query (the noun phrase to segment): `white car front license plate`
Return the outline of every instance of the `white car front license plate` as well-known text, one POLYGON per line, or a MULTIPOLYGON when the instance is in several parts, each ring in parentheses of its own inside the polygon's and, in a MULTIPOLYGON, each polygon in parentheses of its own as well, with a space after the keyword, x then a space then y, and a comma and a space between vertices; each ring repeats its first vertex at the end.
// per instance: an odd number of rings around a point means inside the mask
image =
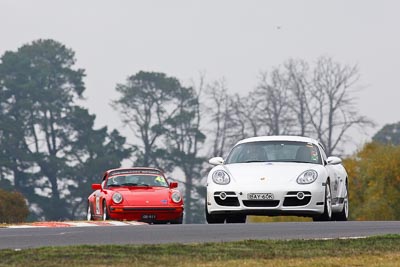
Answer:
POLYGON ((274 199, 274 195, 271 193, 248 193, 248 195, 247 195, 249 200, 272 200, 274 199))

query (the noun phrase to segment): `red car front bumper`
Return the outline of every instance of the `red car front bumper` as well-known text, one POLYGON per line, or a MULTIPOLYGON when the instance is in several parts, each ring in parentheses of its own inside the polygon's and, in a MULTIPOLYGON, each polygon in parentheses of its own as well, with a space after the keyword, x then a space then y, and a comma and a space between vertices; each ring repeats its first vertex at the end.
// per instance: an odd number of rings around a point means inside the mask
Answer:
POLYGON ((132 207, 128 206, 120 207, 122 206, 110 206, 109 213, 110 219, 119 220, 145 221, 153 222, 154 221, 173 221, 178 220, 183 217, 183 212, 184 208, 182 206, 172 207, 140 207, 136 206, 132 207))

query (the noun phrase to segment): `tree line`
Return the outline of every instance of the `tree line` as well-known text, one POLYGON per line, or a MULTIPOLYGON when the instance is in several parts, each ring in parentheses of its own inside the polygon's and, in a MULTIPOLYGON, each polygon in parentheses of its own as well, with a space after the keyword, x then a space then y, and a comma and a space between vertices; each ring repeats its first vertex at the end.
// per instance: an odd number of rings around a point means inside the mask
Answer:
POLYGON ((226 143, 231 144, 239 139, 251 136, 264 135, 296 135, 313 137, 321 142, 329 155, 342 152, 340 145, 348 141, 348 130, 352 128, 362 128, 375 125, 370 119, 358 113, 355 101, 356 84, 359 79, 359 71, 357 66, 343 65, 327 57, 320 57, 315 64, 311 65, 305 61, 291 59, 285 62, 282 66, 273 68, 270 72, 262 72, 256 88, 244 97, 240 95, 230 95, 224 81, 215 82, 209 86, 209 93, 212 112, 212 119, 216 126, 212 131, 214 143, 213 148, 213 154, 226 154, 226 143))
POLYGON ((118 99, 112 99, 112 105, 119 113, 121 119, 133 133, 134 139, 129 141, 116 129, 110 129, 106 126, 96 129, 94 123, 96 117, 77 103, 83 99, 85 70, 75 67, 75 54, 73 50, 54 40, 36 40, 13 51, 7 51, 2 55, 0 63, 0 187, 9 191, 15 190, 23 194, 29 204, 31 220, 67 220, 83 218, 86 211, 86 199, 91 191, 90 185, 99 181, 102 173, 107 169, 119 167, 124 160, 131 159, 134 166, 153 166, 161 168, 182 182, 185 202, 185 223, 204 222, 205 179, 210 166, 206 163, 209 157, 226 155, 230 147, 237 141, 243 138, 257 135, 288 134, 309 136, 320 140, 328 154, 341 154, 341 144, 345 143, 349 129, 373 126, 372 121, 357 113, 354 90, 359 78, 358 66, 343 65, 327 57, 320 57, 314 65, 302 60, 290 59, 281 66, 260 74, 257 86, 246 95, 231 94, 224 80, 207 82, 204 76, 200 76, 197 83, 188 86, 184 85, 176 78, 163 73, 140 71, 115 86, 118 99))

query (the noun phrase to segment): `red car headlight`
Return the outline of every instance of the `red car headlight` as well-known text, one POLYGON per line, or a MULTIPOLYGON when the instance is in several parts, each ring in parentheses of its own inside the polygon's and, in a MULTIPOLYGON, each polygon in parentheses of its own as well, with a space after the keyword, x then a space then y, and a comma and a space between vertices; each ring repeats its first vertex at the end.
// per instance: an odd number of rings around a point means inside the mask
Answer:
POLYGON ((113 202, 117 204, 121 203, 123 199, 122 195, 118 192, 117 192, 113 194, 112 198, 113 202))
POLYGON ((181 202, 182 198, 180 193, 176 191, 172 193, 171 198, 173 202, 177 203, 181 202))

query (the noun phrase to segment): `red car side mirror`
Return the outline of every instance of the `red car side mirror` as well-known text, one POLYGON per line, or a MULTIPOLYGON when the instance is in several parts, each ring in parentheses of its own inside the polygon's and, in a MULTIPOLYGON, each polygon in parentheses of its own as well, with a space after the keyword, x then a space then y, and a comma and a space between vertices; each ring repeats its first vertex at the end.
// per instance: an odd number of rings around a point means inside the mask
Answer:
POLYGON ((176 182, 170 182, 169 187, 170 189, 177 188, 178 187, 178 183, 176 182))
POLYGON ((92 188, 93 190, 97 190, 101 189, 101 184, 92 184, 92 188))

